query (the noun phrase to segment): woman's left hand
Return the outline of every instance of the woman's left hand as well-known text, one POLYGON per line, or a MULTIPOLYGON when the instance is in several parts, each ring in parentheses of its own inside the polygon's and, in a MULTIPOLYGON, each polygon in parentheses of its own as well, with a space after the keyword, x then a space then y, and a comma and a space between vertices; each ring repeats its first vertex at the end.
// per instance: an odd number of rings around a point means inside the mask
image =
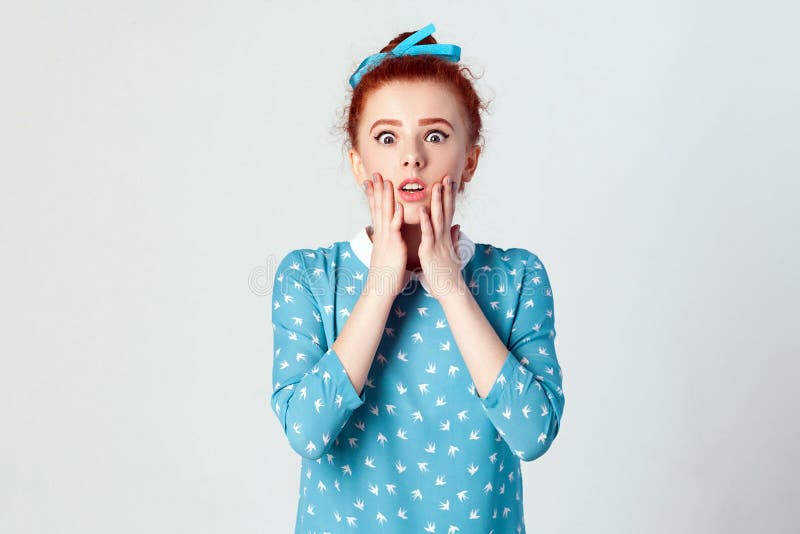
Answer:
POLYGON ((455 244, 458 239, 460 225, 451 226, 455 208, 455 193, 452 179, 447 175, 441 183, 434 185, 432 194, 431 211, 430 218, 424 206, 420 206, 421 243, 418 252, 419 261, 432 296, 438 300, 458 288, 462 278, 460 258, 455 248, 455 244))

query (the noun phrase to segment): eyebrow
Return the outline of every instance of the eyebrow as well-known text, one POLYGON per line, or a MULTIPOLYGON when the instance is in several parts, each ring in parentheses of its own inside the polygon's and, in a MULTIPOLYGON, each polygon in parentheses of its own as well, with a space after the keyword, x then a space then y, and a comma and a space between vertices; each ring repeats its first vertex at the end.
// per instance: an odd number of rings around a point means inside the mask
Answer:
MULTIPOLYGON (((436 117, 432 118, 423 118, 418 121, 418 124, 421 126, 437 123, 444 123, 448 126, 455 132, 455 129, 450 122, 443 118, 436 117)), ((383 124, 391 125, 401 127, 403 122, 393 119, 379 119, 371 126, 370 131, 371 131, 377 126, 383 124)))

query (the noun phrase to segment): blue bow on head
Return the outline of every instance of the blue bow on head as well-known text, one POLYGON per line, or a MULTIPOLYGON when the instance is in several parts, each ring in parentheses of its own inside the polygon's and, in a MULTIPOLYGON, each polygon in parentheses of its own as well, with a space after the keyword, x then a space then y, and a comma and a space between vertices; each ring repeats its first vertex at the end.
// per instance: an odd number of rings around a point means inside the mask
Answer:
POLYGON ((390 55, 396 56, 409 55, 420 55, 424 54, 433 55, 452 62, 458 62, 460 59, 461 48, 459 46, 450 44, 431 44, 417 45, 417 43, 433 33, 435 31, 435 27, 432 23, 419 30, 402 41, 393 49, 388 53, 380 53, 374 54, 364 59, 357 69, 351 76, 349 81, 352 88, 355 88, 364 74, 368 72, 376 66, 386 57, 390 55))

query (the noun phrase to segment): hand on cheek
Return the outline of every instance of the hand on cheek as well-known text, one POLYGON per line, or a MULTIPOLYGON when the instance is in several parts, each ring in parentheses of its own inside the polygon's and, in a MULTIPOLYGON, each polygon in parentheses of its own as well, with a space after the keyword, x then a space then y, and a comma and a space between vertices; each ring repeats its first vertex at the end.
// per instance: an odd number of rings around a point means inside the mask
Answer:
POLYGON ((454 183, 448 175, 442 182, 434 185, 432 195, 430 215, 424 206, 419 206, 419 212, 421 231, 421 241, 418 253, 421 267, 433 297, 439 299, 455 289, 461 275, 460 259, 454 246, 458 238, 458 225, 451 226, 455 208, 455 192, 454 183))

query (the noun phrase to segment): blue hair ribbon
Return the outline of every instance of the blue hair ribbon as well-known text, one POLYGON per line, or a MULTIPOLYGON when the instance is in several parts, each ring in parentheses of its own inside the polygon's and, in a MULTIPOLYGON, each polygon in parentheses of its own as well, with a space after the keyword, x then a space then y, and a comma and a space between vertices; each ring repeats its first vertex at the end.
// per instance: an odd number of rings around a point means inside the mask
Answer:
POLYGON ((459 46, 450 44, 428 44, 418 45, 417 43, 432 34, 435 30, 435 26, 432 23, 419 30, 402 41, 393 49, 388 53, 380 53, 374 54, 364 59, 357 69, 351 76, 349 82, 353 89, 360 81, 362 76, 374 68, 385 58, 390 55, 396 56, 409 55, 433 55, 452 62, 458 62, 460 59, 461 49, 459 46))

